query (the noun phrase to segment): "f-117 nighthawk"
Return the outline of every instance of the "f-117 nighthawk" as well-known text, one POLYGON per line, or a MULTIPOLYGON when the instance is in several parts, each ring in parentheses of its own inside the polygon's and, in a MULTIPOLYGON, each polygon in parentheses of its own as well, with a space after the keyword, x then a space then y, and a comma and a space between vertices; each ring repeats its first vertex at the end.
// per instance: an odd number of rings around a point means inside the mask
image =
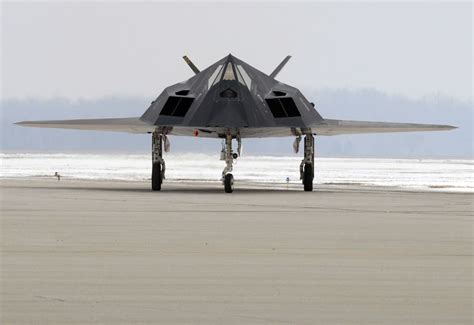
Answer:
POLYGON ((191 79, 166 87, 141 117, 123 118, 90 119, 43 121, 24 121, 16 124, 33 127, 110 131, 152 134, 152 167, 151 186, 154 191, 160 191, 165 177, 165 162, 162 155, 169 150, 169 135, 206 137, 223 139, 221 158, 226 164, 222 174, 222 180, 225 192, 230 193, 234 191, 233 163, 241 154, 242 138, 294 137, 293 150, 298 153, 300 141, 304 138, 303 159, 299 167, 300 177, 306 191, 313 191, 315 145, 313 136, 347 134, 449 130, 455 127, 443 125, 352 121, 325 119, 318 113, 313 104, 296 88, 283 83, 275 79, 290 58, 288 55, 269 75, 260 71, 230 54, 201 71, 191 62, 187 56, 183 57, 195 74, 191 79), (237 145, 236 151, 231 147, 235 138, 237 145))

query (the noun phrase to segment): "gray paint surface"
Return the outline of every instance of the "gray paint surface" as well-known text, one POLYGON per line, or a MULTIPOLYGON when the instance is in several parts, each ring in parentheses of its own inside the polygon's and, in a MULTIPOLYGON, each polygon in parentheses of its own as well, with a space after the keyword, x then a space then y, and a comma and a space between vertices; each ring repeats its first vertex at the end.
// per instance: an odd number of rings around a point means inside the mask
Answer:
MULTIPOLYGON (((298 89, 280 82, 230 54, 201 71, 186 58, 196 75, 186 81, 167 87, 151 104, 141 117, 110 119, 94 119, 43 121, 27 121, 16 123, 22 126, 140 133, 149 133, 155 131, 173 135, 211 137, 222 137, 227 133, 244 138, 254 138, 292 136, 309 133, 321 135, 424 131, 449 130, 456 127, 445 125, 352 121, 324 119, 298 89), (266 99, 291 98, 296 106, 299 116, 276 118, 272 113, 266 99), (170 97, 192 100, 191 105, 184 116, 170 116, 170 114, 163 114, 163 110, 170 97), (230 97, 223 95, 227 90, 234 94, 230 97), (227 68, 232 69, 226 78, 227 68)), ((270 74, 276 76, 289 59, 288 57, 270 74)))

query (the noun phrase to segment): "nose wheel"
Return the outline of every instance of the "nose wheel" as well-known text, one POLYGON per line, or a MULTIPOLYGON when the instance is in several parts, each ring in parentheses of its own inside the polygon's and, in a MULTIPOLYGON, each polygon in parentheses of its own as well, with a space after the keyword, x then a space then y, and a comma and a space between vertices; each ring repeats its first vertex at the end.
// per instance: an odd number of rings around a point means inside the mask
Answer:
POLYGON ((230 174, 226 174, 224 180, 224 188, 226 193, 232 193, 234 189, 234 180, 233 175, 229 173, 230 174))

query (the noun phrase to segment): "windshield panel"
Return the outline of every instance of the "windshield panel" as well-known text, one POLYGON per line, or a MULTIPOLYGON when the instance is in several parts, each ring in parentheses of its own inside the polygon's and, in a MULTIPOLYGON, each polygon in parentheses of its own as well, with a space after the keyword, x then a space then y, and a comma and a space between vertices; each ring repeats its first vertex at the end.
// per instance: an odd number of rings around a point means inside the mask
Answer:
POLYGON ((223 65, 219 65, 210 77, 208 81, 208 89, 213 85, 217 83, 220 78, 222 71, 223 65))
POLYGON ((241 65, 237 65, 236 67, 239 74, 240 73, 245 83, 249 90, 251 89, 251 79, 247 73, 241 65))

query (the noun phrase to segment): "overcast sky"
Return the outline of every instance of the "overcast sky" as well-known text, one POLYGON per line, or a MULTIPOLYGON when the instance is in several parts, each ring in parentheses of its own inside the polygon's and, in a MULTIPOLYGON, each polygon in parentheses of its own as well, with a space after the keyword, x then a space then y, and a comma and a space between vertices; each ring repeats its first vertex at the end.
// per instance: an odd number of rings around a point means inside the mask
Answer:
POLYGON ((471 2, 376 3, 372 2, 338 3, 215 3, 97 2, 2 3, 1 32, 1 89, 3 98, 41 97, 94 98, 105 96, 143 96, 154 98, 165 86, 192 77, 192 72, 180 57, 187 53, 199 68, 204 68, 230 53, 268 74, 289 53, 292 59, 279 76, 280 81, 302 88, 372 88, 416 98, 439 93, 465 100, 472 100, 473 48, 472 22, 473 6, 471 2))

